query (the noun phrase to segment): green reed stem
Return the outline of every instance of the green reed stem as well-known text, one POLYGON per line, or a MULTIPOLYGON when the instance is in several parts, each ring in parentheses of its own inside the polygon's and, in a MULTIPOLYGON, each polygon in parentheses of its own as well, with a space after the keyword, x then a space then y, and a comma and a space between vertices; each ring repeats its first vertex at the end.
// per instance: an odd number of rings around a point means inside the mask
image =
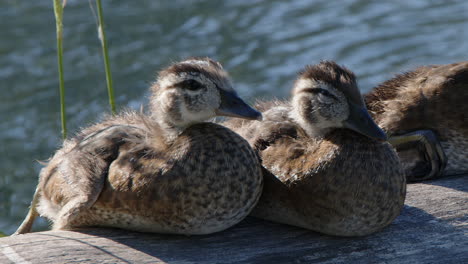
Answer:
POLYGON ((61 121, 62 129, 62 136, 65 140, 67 133, 66 123, 65 102, 65 95, 63 67, 63 48, 62 44, 63 34, 63 8, 61 0, 54 0, 54 10, 56 22, 57 47, 58 68, 59 78, 60 102, 61 121))
POLYGON ((108 52, 107 42, 106 39, 104 27, 104 21, 102 9, 101 0, 96 0, 97 7, 98 13, 98 17, 99 23, 98 28, 98 32, 101 43, 103 53, 105 68, 107 85, 108 91, 109 101, 111 108, 112 113, 115 114, 116 109, 115 104, 114 94, 113 87, 112 78, 109 59, 108 52))

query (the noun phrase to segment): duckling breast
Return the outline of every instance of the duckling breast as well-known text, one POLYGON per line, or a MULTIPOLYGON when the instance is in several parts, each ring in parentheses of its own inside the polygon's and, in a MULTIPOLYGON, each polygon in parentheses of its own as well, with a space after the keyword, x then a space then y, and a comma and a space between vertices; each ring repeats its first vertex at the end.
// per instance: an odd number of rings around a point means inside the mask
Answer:
POLYGON ((329 222, 321 222, 326 233, 345 235, 363 235, 375 232, 391 223, 399 214, 403 206, 406 192, 406 182, 398 156, 390 144, 373 140, 348 130, 337 130, 327 135, 325 139, 321 141, 319 149, 328 151, 329 155, 320 162, 320 166, 312 169, 309 177, 304 177, 302 187, 303 191, 312 192, 317 199, 313 203, 318 208, 328 208, 321 216, 329 222))
MULTIPOLYGON (((381 229, 391 223, 399 214, 403 205, 406 192, 405 178, 397 155, 390 144, 369 139, 350 130, 338 129, 326 135, 322 140, 310 140, 285 138, 263 151, 262 156, 264 166, 279 179, 287 188, 289 202, 277 201, 276 204, 284 205, 289 211, 293 210, 294 219, 286 219, 282 222, 290 223, 327 234, 343 236, 357 236, 369 234, 381 229)), ((275 200, 275 195, 266 195, 261 198, 275 200)), ((272 204, 265 201, 260 201, 260 205, 265 204, 272 204)), ((273 218, 281 218, 281 216, 273 216, 273 218)), ((264 192, 270 191, 267 187, 264 192)))

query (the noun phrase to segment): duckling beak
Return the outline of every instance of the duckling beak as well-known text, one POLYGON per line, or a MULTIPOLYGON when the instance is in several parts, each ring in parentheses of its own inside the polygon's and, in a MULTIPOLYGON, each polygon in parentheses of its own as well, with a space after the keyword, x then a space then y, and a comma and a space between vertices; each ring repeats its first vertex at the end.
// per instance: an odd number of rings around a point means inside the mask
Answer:
POLYGON ((219 108, 215 110, 216 115, 221 116, 226 116, 242 118, 254 120, 262 120, 262 114, 258 111, 254 109, 244 102, 235 92, 227 91, 220 89, 219 90, 221 98, 221 103, 219 108))
POLYGON ((347 120, 343 121, 344 127, 352 130, 370 138, 382 141, 387 141, 387 136, 383 130, 375 123, 365 107, 366 106, 360 106, 350 103, 350 114, 347 120))

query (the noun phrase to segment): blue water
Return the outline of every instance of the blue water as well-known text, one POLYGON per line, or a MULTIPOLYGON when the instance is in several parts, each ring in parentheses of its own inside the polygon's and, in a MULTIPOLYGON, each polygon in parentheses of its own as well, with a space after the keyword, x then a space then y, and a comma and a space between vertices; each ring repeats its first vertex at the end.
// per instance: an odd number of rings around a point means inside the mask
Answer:
MULTIPOLYGON (((241 96, 249 100, 256 98, 287 97, 296 72, 306 64, 316 63, 323 59, 331 59, 347 66, 356 73, 363 93, 391 76, 419 65, 448 63, 468 59, 468 1, 428 1, 424 0, 400 1, 307 1, 260 1, 248 0, 226 1, 183 1, 179 0, 141 1, 103 1, 117 104, 120 109, 126 107, 137 108, 148 100, 147 86, 153 81, 156 71, 171 62, 189 56, 209 56, 221 61, 230 73, 241 96)), ((12 233, 25 215, 35 187, 40 166, 37 160, 46 160, 60 144, 59 100, 57 79, 55 26, 52 1, 33 1, 1 0, 0 5, 0 153, 0 232, 12 233)), ((96 120, 109 110, 100 44, 97 36, 95 19, 87 1, 69 0, 65 9, 64 34, 66 102, 69 128, 72 132, 96 120)), ((35 229, 47 229, 47 223, 42 219, 35 229)))

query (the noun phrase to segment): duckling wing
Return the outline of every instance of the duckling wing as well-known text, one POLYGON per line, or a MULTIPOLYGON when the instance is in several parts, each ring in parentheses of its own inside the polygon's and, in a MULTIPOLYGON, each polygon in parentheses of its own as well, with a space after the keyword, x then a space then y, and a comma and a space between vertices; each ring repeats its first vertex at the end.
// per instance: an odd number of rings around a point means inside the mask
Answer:
POLYGON ((141 136, 141 129, 127 125, 112 125, 93 132, 86 136, 82 132, 82 137, 75 138, 64 143, 64 147, 57 152, 45 168, 41 170, 39 187, 41 198, 38 209, 41 215, 45 216, 54 221, 54 229, 66 229, 72 226, 80 225, 83 220, 83 212, 91 207, 96 201, 101 193, 105 180, 108 175, 108 169, 113 160, 115 160, 122 145, 128 144, 128 139, 132 139, 141 136))
POLYGON ((251 137, 249 140, 254 148, 260 151, 264 150, 268 147, 275 144, 279 140, 283 138, 297 138, 298 133, 297 128, 294 124, 285 122, 286 123, 270 122, 266 122, 259 126, 253 128, 251 132, 251 137))
POLYGON ((262 112, 263 118, 262 122, 247 120, 231 119, 223 123, 223 125, 231 129, 239 134, 246 139, 254 149, 261 151, 267 148, 281 138, 286 137, 296 138, 298 133, 298 127, 290 119, 289 114, 291 108, 288 102, 276 100, 270 101, 258 101, 254 106, 262 112))
POLYGON ((451 136, 444 133, 446 129, 459 131, 457 132, 468 137, 468 62, 453 63, 455 64, 442 65, 435 67, 427 73, 427 80, 421 91, 428 100, 427 106, 425 107, 426 111, 425 120, 431 127, 435 127, 442 137, 447 138, 451 136))
MULTIPOLYGON (((74 139, 76 143, 73 147, 67 146, 73 144, 66 141, 64 149, 59 150, 54 156, 48 165, 41 172, 41 181, 46 189, 56 185, 50 181, 57 181, 66 185, 70 190, 70 196, 75 196, 74 194, 80 190, 94 189, 96 185, 100 185, 107 174, 110 165, 117 157, 121 146, 129 142, 129 140, 141 137, 141 129, 133 126, 125 125, 112 125, 90 134, 80 140, 74 139)), ((56 193, 60 192, 50 191, 56 193)))
POLYGON ((403 74, 397 75, 393 78, 379 85, 365 95, 365 101, 368 109, 375 121, 385 130, 391 134, 398 134, 410 132, 419 129, 438 129, 443 130, 448 127, 458 129, 468 133, 467 120, 468 104, 465 103, 468 98, 468 62, 461 62, 452 64, 442 65, 424 66, 403 74))

